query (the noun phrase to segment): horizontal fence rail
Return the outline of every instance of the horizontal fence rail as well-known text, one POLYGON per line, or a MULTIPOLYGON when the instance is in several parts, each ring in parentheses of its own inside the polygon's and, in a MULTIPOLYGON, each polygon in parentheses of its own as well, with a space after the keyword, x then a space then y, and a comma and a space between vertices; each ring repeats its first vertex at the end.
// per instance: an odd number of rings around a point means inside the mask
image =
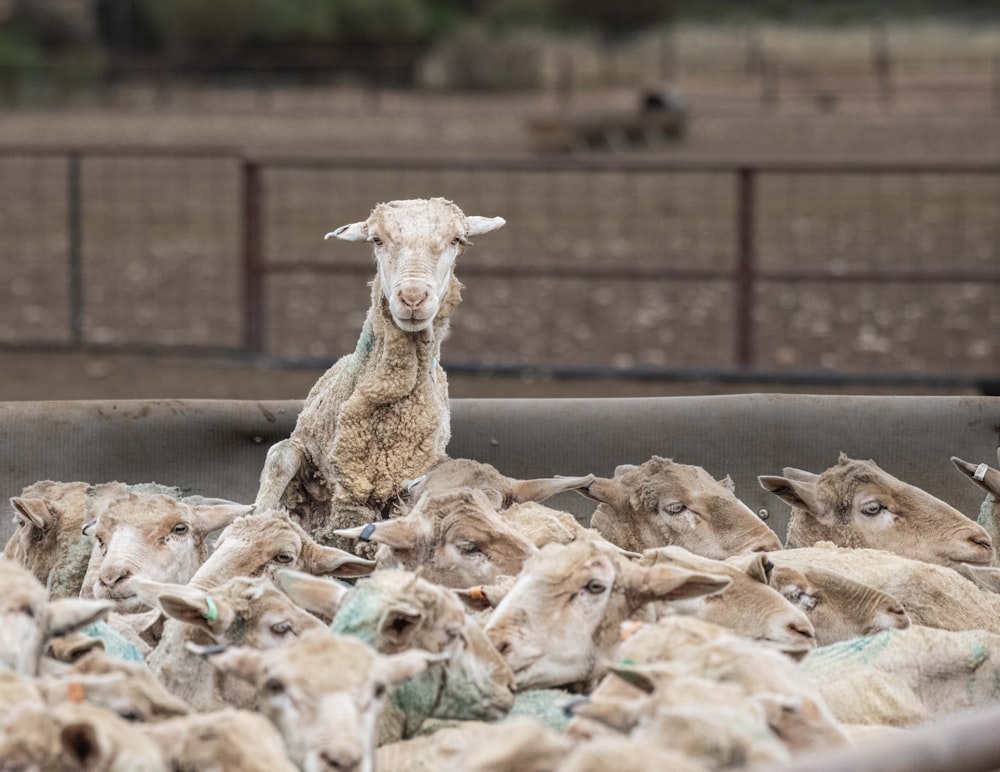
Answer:
POLYGON ((322 241, 324 232, 365 217, 376 201, 436 195, 452 198, 468 213, 505 216, 508 227, 480 239, 457 267, 467 298, 455 317, 445 359, 452 370, 563 376, 765 381, 972 384, 991 392, 1000 380, 1000 302, 1000 165, 775 163, 763 164, 698 163, 619 156, 522 158, 361 158, 249 157, 231 148, 0 148, 0 258, 11 277, 0 305, 0 345, 7 347, 251 357, 286 366, 326 364, 352 349, 368 302, 367 281, 374 271, 367 247, 322 241))

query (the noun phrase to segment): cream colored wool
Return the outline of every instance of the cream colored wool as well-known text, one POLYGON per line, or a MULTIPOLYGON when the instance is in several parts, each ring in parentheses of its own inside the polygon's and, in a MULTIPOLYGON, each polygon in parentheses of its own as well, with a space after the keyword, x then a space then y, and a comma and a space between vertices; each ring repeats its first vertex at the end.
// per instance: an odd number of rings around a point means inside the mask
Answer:
POLYGON ((817 688, 836 718, 843 723, 886 725, 900 727, 913 726, 934 717, 995 702, 1000 698, 1000 635, 979 630, 951 631, 916 626, 903 630, 889 631, 820 648, 809 654, 800 665, 804 674, 817 688))
POLYGON ((454 203, 439 198, 426 200, 394 201, 377 206, 366 221, 342 227, 330 235, 351 241, 369 241, 374 244, 377 267, 372 285, 372 301, 355 352, 340 359, 313 385, 290 438, 270 448, 256 501, 257 509, 287 508, 318 541, 348 548, 352 544, 332 532, 384 518, 406 481, 419 477, 444 458, 451 431, 447 379, 439 361, 441 343, 447 333, 451 315, 461 300, 461 285, 453 274, 455 260, 469 243, 468 237, 492 231, 504 225, 502 218, 467 217, 454 203), (415 298, 423 291, 425 313, 400 321, 400 309, 421 301, 415 298))

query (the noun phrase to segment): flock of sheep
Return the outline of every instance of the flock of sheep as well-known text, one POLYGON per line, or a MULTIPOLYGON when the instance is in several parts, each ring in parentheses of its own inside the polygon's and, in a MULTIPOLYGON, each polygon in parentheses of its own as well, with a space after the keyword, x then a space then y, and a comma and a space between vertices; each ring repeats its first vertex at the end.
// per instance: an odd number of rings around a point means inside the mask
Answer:
POLYGON ((1000 470, 953 458, 956 468, 987 493, 978 522, 869 461, 842 457, 821 474, 790 468, 759 483, 792 507, 785 545, 734 493, 730 479, 716 480, 702 468, 657 456, 613 474, 516 480, 487 464, 445 455, 450 436, 447 379, 439 364, 440 346, 461 293, 453 266, 472 238, 502 227, 502 218, 472 217, 442 198, 381 203, 368 218, 328 235, 373 244, 377 267, 370 308, 355 352, 339 360, 313 387, 290 437, 269 449, 253 505, 189 495, 157 483, 37 481, 11 500, 16 526, 0 564, 0 770, 339 770, 535 770, 697 770, 780 765, 807 751, 866 743, 942 715, 1000 700, 1000 584, 994 558, 1000 470), (588 525, 541 502, 563 491, 576 491, 596 502, 588 525))

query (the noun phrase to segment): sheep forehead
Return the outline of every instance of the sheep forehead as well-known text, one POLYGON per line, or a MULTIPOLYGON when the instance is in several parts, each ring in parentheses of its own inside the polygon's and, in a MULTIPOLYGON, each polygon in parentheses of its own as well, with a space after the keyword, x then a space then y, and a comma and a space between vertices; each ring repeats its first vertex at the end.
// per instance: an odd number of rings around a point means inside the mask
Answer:
POLYGON ((952 509, 949 505, 921 489, 909 483, 902 481, 880 468, 871 461, 853 461, 843 462, 823 472, 818 480, 817 487, 826 500, 839 502, 842 509, 849 509, 854 499, 861 495, 869 495, 882 498, 887 503, 893 502, 901 509, 919 510, 931 506, 943 509, 952 509))
POLYGON ((741 577, 748 578, 746 573, 724 562, 705 557, 691 552, 682 547, 672 545, 647 551, 644 563, 661 564, 669 564, 682 567, 689 570, 720 574, 737 579, 741 577))
POLYGON ((545 585, 554 586, 572 585, 583 576, 597 572, 614 575, 618 572, 615 558, 595 542, 588 540, 578 540, 565 545, 554 543, 546 545, 525 563, 522 575, 545 585))
POLYGON ((18 608, 26 604, 39 608, 43 606, 47 597, 45 588, 34 575, 15 562, 7 560, 0 560, 0 585, 3 589, 4 607, 9 608, 18 608))
POLYGON ((376 205, 368 219, 369 231, 392 240, 404 240, 410 242, 419 242, 427 240, 440 241, 442 237, 448 236, 454 233, 464 234, 467 228, 466 217, 460 208, 452 202, 440 198, 399 200, 376 205))
POLYGON ((189 506, 169 496, 158 494, 130 493, 127 497, 116 499, 110 502, 100 517, 101 524, 107 527, 117 525, 149 524, 152 528, 166 521, 171 521, 171 525, 178 519, 191 519, 193 513, 189 506))
POLYGON ((513 535, 517 532, 502 519, 496 512, 485 495, 480 491, 469 488, 463 488, 457 490, 428 495, 422 498, 420 503, 410 516, 416 516, 432 523, 435 539, 441 539, 455 527, 467 528, 482 536, 493 540, 502 535, 513 535))
POLYGON ((678 463, 655 457, 642 465, 627 472, 621 477, 621 481, 626 488, 635 491, 648 506, 656 507, 659 501, 669 498, 687 499, 705 491, 715 491, 725 488, 701 467, 678 463))
POLYGON ((311 693, 347 689, 366 682, 372 678, 377 655, 370 646, 355 638, 333 634, 324 628, 303 634, 295 641, 278 648, 269 650, 264 655, 263 679, 273 676, 284 678, 296 684, 300 689, 311 693))
POLYGON ((462 538, 469 538, 484 544, 498 544, 509 540, 522 541, 523 537, 512 527, 505 522, 500 522, 496 516, 487 516, 474 510, 472 514, 465 512, 449 513, 436 521, 435 533, 436 541, 447 542, 462 538))
POLYGON ((506 495, 510 486, 506 477, 491 465, 469 459, 449 459, 428 472, 424 484, 425 490, 466 487, 481 489, 490 485, 506 495))
POLYGON ((252 544, 271 545, 278 544, 282 546, 293 545, 300 549, 303 539, 301 529, 290 521, 281 517, 250 514, 237 517, 224 529, 219 538, 219 543, 231 539, 252 544))
POLYGON ((212 589, 211 594, 218 599, 223 599, 237 611, 249 611, 253 610, 261 613, 266 609, 283 603, 290 604, 290 600, 267 579, 260 577, 246 577, 240 576, 228 580, 218 587, 212 589))
POLYGON ((56 515, 75 511, 82 518, 82 511, 86 503, 87 495, 90 485, 85 482, 60 482, 48 480, 44 480, 26 486, 21 492, 21 496, 27 498, 42 498, 50 508, 56 515))
POLYGON ((380 570, 358 582, 355 589, 355 595, 367 595, 373 600, 404 600, 426 612, 440 608, 452 607, 462 609, 461 602, 449 590, 423 579, 413 572, 400 569, 387 569, 380 570))

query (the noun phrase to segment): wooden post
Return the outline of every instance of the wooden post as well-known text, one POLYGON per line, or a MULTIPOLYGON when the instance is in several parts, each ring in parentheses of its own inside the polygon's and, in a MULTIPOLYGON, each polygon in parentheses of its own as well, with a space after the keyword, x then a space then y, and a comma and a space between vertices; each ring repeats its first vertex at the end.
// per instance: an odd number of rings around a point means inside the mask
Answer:
POLYGON ((755 247, 755 170, 749 167, 740 167, 737 172, 737 203, 736 242, 737 256, 735 281, 736 289, 736 364, 741 369, 748 369, 754 366, 754 319, 755 247))
POLYGON ((245 158, 242 165, 243 195, 243 276, 244 288, 243 343, 245 350, 251 353, 260 353, 263 349, 263 278, 261 204, 262 195, 259 163, 245 158))

